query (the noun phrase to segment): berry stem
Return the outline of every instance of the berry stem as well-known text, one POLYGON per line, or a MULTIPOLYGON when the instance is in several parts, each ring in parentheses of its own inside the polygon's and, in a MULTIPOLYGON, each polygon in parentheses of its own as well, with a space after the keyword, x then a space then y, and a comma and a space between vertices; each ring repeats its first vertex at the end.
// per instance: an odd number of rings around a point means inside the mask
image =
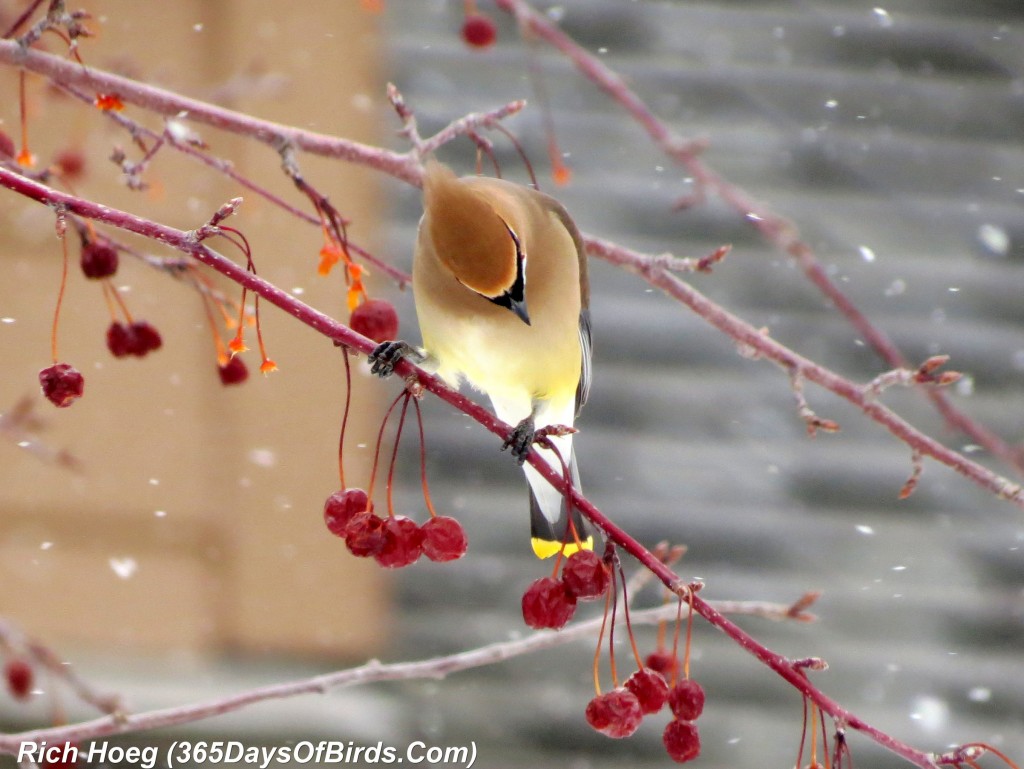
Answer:
POLYGON ((437 517, 437 515, 430 496, 426 470, 426 454, 424 430, 420 404, 418 398, 414 397, 412 402, 415 408, 420 442, 420 464, 421 484, 423 491, 425 503, 429 514, 431 518, 437 517))
POLYGON ((644 668, 643 660, 639 652, 634 634, 630 617, 630 603, 627 591, 627 583, 621 562, 616 556, 615 562, 622 585, 623 601, 626 629, 631 647, 638 669, 644 668))
POLYGON ((107 306, 112 322, 118 322, 118 306, 111 294, 114 290, 109 281, 109 278, 104 278, 101 282, 101 288, 104 300, 107 306))
POLYGON ((380 452, 384 431, 391 414, 405 393, 403 392, 394 399, 387 410, 383 418, 378 432, 373 462, 370 479, 368 486, 367 493, 368 498, 372 500, 373 494, 378 468, 380 452))
POLYGON ((808 718, 809 702, 807 697, 802 697, 802 718, 801 737, 798 749, 797 759, 795 765, 795 769, 801 769, 803 760, 803 755, 806 743, 807 735, 808 718))
POLYGON ((126 303, 114 285, 108 279, 104 285, 109 289, 110 295, 123 314, 127 323, 130 324, 134 322, 133 317, 126 303))
POLYGON ((594 656, 592 668, 595 691, 597 696, 601 696, 600 680, 599 682, 600 656, 609 613, 611 596, 613 591, 606 591, 604 609, 597 643, 594 656))
MULTIPOLYGON (((198 290, 204 311, 211 333, 214 342, 218 366, 222 367, 227 364, 230 357, 221 336, 219 327, 211 305, 212 300, 207 291, 202 290, 198 290)), ((194 271, 197 282, 200 277, 198 271, 194 271)))
MULTIPOLYGON (((67 239, 62 234, 58 236, 61 238, 62 252, 62 268, 61 277, 53 319, 51 334, 51 351, 53 363, 57 363, 59 358, 58 353, 58 331, 60 315, 67 282, 69 257, 68 254, 67 239)), ((57 217, 63 217, 63 213, 59 212, 57 217)))
POLYGON ((608 635, 609 639, 609 661, 610 671, 614 688, 618 688, 619 682, 615 657, 614 636, 614 632, 616 621, 618 601, 618 590, 617 581, 613 570, 611 585, 611 589, 607 592, 611 595, 611 618, 608 635))
MULTIPOLYGON (((666 637, 667 633, 667 621, 663 620, 657 624, 656 646, 656 650, 660 652, 665 650, 666 637)), ((663 605, 667 605, 672 595, 674 594, 667 590, 664 592, 663 605)))
MULTIPOLYGON (((563 161, 561 152, 559 148, 550 101, 543 77, 540 71, 539 57, 531 55, 528 60, 527 67, 530 83, 540 107, 543 129, 546 139, 546 145, 551 167, 552 178, 558 186, 564 186, 571 179, 571 172, 563 161)), ((537 45, 531 37, 527 42, 531 46, 537 45)))
POLYGON ((677 600, 677 613, 675 622, 673 635, 672 654, 673 663, 672 674, 672 679, 670 683, 674 685, 677 682, 679 674, 679 665, 674 661, 678 660, 678 648, 680 632, 682 621, 682 598, 680 595, 677 600))
POLYGON ((688 588, 687 592, 687 596, 689 607, 686 626, 686 633, 683 666, 683 673, 685 678, 689 680, 690 674, 690 666, 692 639, 693 621, 694 614, 693 607, 694 593, 692 588, 688 588))
MULTIPOLYGON (((536 189, 540 189, 532 163, 522 145, 512 132, 500 123, 495 123, 488 128, 496 130, 504 135, 513 146, 523 163, 531 182, 531 186, 536 189)), ((497 160, 491 152, 492 159, 497 169, 497 160)))
POLYGON ((254 309, 258 347, 261 357, 261 364, 260 369, 262 373, 266 374, 278 369, 276 364, 267 354, 266 347, 262 333, 260 318, 260 296, 257 294, 254 301, 254 309))
POLYGON ((828 741, 828 733, 826 729, 825 716, 824 712, 819 707, 818 712, 818 717, 820 722, 822 741, 822 746, 823 760, 825 769, 831 769, 829 748, 828 741))
POLYGON ((34 163, 34 158, 29 148, 28 139, 27 110, 26 85, 26 74, 25 70, 20 70, 19 75, 19 101, 21 136, 21 148, 17 157, 17 162, 24 167, 31 167, 34 163))
MULTIPOLYGON (((250 247, 247 238, 237 229, 221 225, 218 234, 244 254, 246 258, 246 271, 256 275, 256 271, 252 260, 250 247)), ((247 349, 244 343, 244 331, 245 309, 247 294, 247 287, 243 285, 241 297, 239 304, 239 317, 237 322, 236 333, 229 346, 233 354, 243 352, 247 349)))
POLYGON ((972 748, 978 749, 992 753, 1004 762, 1011 769, 1020 769, 1019 765, 1011 759, 1003 752, 987 743, 976 742, 962 744, 959 748, 959 752, 965 753, 972 748))
POLYGON ((810 765, 813 769, 818 766, 817 757, 817 725, 818 709, 813 703, 810 706, 810 716, 809 718, 811 730, 810 743, 811 752, 810 757, 810 765))
POLYGON ((346 387, 343 414, 339 438, 338 453, 338 468, 340 485, 341 491, 346 489, 344 466, 344 445, 351 405, 352 395, 352 385, 350 355, 346 347, 341 350, 344 362, 346 387))
POLYGON ((403 394, 404 398, 396 432, 394 443, 390 460, 386 485, 386 497, 387 509, 389 517, 394 517, 393 498, 393 480, 399 446, 411 394, 406 390, 403 394))

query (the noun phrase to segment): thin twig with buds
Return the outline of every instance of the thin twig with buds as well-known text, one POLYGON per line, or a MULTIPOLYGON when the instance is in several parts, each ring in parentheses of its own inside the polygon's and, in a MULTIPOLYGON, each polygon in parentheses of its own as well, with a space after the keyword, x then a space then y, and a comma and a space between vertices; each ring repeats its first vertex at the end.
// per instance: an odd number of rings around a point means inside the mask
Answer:
MULTIPOLYGON (((795 224, 767 208, 711 168, 700 156, 708 143, 700 139, 688 139, 671 130, 626 83, 617 73, 563 32, 555 23, 525 0, 495 0, 498 7, 515 16, 520 26, 532 36, 543 40, 566 56, 583 76, 600 87, 625 109, 665 154, 683 166, 695 182, 697 190, 692 199, 703 200, 709 190, 731 207, 776 248, 794 258, 808 279, 847 320, 868 345, 893 369, 909 368, 909 363, 891 339, 865 316, 828 275, 810 246, 802 239, 795 224)), ((954 406, 943 391, 927 387, 924 392, 951 428, 961 431, 1017 471, 1024 472, 1024 454, 987 427, 975 421, 954 406)))

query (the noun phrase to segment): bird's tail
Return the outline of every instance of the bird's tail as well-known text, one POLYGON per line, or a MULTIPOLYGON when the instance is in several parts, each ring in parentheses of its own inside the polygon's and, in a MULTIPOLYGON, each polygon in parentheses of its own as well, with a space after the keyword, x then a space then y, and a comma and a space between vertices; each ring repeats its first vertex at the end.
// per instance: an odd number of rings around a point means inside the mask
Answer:
MULTIPOLYGON (((524 468, 529 482, 529 491, 532 547, 538 558, 548 558, 562 551, 567 557, 581 549, 592 550, 594 546, 594 538, 578 508, 569 504, 562 493, 554 488, 527 464, 524 468)), ((574 450, 569 449, 570 458, 569 465, 573 486, 577 489, 581 489, 574 450)), ((548 460, 556 469, 560 464, 556 459, 552 462, 548 460)))

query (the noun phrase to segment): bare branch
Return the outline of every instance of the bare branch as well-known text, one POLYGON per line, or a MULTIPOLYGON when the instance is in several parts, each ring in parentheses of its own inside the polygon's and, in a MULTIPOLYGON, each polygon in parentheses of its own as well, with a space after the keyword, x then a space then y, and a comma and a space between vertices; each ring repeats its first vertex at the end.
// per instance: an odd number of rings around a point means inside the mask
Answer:
MULTIPOLYGON (((442 679, 452 674, 581 641, 592 641, 601 625, 601 616, 576 623, 556 633, 539 631, 517 640, 494 643, 466 651, 413 662, 383 663, 373 659, 361 666, 285 683, 261 687, 245 692, 211 701, 131 714, 120 710, 109 710, 110 715, 84 722, 11 734, 0 734, 0 753, 17 753, 20 743, 44 741, 51 744, 67 741, 81 741, 109 735, 180 725, 234 712, 263 702, 309 694, 322 694, 330 690, 387 681, 422 679, 442 679)), ((714 604, 720 611, 779 620, 790 619, 791 606, 759 602, 727 601, 714 604)), ((667 605, 630 613, 631 623, 637 627, 676 620, 676 605, 667 605)), ((0 618, 0 639, 6 626, 0 618)))
MULTIPOLYGON (((907 360, 888 336, 874 325, 839 288, 829 276, 794 224, 757 201, 706 164, 700 155, 708 143, 700 139, 688 139, 672 131, 614 71, 563 32, 547 17, 533 8, 526 0, 494 0, 499 7, 514 15, 522 28, 556 48, 572 62, 581 74, 604 90, 629 113, 664 153, 684 167, 696 183, 696 193, 687 201, 687 205, 703 201, 708 191, 716 195, 755 228, 769 242, 795 259, 809 281, 819 289, 859 334, 892 369, 909 368, 907 360)), ((1017 471, 1024 472, 1024 454, 987 427, 975 421, 954 406, 945 393, 933 387, 923 390, 951 428, 961 431, 1017 471)))

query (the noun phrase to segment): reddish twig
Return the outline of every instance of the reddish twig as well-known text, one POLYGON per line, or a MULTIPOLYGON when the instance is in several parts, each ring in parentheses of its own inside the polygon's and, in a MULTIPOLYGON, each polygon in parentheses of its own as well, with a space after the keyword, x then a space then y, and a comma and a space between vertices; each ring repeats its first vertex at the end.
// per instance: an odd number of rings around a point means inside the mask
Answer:
POLYGON ((190 121, 211 126, 220 130, 244 135, 277 149, 285 143, 304 152, 370 165, 415 185, 419 185, 422 170, 416 158, 407 153, 400 153, 260 119, 94 68, 87 68, 63 58, 35 50, 25 48, 14 41, 0 40, 0 61, 47 77, 57 82, 94 92, 117 94, 123 101, 166 116, 176 116, 184 112, 190 121))

